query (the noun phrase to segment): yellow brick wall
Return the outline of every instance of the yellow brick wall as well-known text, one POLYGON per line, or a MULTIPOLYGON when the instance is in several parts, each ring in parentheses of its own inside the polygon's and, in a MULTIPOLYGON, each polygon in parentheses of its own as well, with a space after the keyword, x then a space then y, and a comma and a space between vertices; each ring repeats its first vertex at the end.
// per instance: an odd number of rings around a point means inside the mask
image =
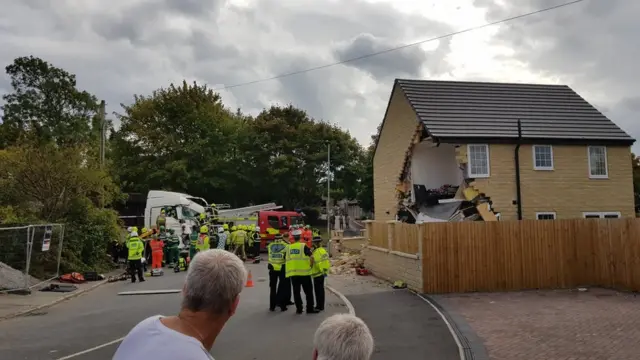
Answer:
MULTIPOLYGON (((582 212, 592 212, 619 211, 623 217, 635 217, 634 208, 632 171, 629 146, 607 146, 608 179, 590 179, 588 171, 587 146, 553 146, 554 170, 550 171, 533 170, 532 145, 522 145, 520 151, 521 182, 523 219, 535 219, 535 212, 556 212, 557 219, 582 218, 582 212)), ((517 220, 517 206, 511 203, 516 199, 514 156, 515 145, 491 144, 490 149, 490 178, 476 179, 475 187, 491 198, 495 211, 500 212, 502 220, 517 220)), ((459 147, 461 157, 466 153, 466 145, 459 147)))
POLYGON ((409 258, 394 254, 395 253, 381 251, 377 249, 366 248, 362 251, 366 268, 372 272, 374 276, 392 282, 399 280, 404 281, 410 289, 423 292, 422 260, 409 258))
POLYGON ((401 90, 396 86, 392 94, 387 114, 380 136, 377 149, 374 158, 374 196, 375 220, 394 220, 397 212, 396 186, 404 165, 405 155, 410 146, 414 135, 419 124, 416 116, 401 90))

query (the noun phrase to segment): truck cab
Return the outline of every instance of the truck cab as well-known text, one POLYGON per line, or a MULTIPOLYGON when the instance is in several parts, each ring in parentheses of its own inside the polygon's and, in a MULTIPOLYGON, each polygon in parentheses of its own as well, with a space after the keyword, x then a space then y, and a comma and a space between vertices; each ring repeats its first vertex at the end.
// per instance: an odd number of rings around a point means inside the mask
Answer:
POLYGON ((198 219, 199 214, 205 212, 205 208, 197 203, 189 199, 192 197, 186 194, 173 192, 152 190, 148 194, 144 221, 145 227, 150 228, 156 224, 156 220, 163 208, 166 209, 166 230, 173 229, 178 236, 184 233, 190 235, 193 225, 198 225, 198 219))

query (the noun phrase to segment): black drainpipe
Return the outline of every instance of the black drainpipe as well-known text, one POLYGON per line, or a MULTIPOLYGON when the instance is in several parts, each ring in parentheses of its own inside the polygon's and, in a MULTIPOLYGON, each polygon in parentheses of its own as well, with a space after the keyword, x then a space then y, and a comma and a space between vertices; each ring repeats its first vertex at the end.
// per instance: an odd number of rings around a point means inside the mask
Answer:
POLYGON ((515 161, 515 172, 516 180, 517 212, 518 220, 522 220, 522 199, 521 190, 520 169, 519 150, 520 150, 522 135, 521 122, 519 118, 517 122, 518 139, 517 144, 515 148, 515 155, 514 153, 515 161))

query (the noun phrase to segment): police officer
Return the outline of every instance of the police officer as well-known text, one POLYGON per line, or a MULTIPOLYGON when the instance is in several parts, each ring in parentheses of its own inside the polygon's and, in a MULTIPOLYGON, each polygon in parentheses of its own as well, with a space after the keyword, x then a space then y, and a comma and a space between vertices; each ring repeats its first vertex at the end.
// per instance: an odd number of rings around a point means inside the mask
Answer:
POLYGON ((270 295, 269 310, 274 312, 276 307, 280 307, 281 311, 286 311, 290 294, 290 281, 285 275, 286 270, 285 261, 285 254, 287 245, 283 240, 282 235, 276 234, 273 242, 268 245, 268 261, 269 279, 270 295))
POLYGON ((322 246, 322 238, 316 235, 313 239, 313 248, 312 252, 313 264, 311 274, 315 296, 315 309, 323 312, 325 303, 325 297, 324 280, 327 276, 330 268, 330 262, 328 253, 322 246))
POLYGON ((140 282, 144 282, 142 264, 142 259, 144 248, 144 244, 140 238, 139 239, 138 234, 136 231, 132 231, 129 239, 127 243, 129 268, 131 275, 131 282, 134 283, 136 282, 136 273, 140 282))
POLYGON ((198 226, 194 224, 191 228, 191 231, 189 235, 190 244, 189 251, 189 255, 190 259, 193 259, 197 251, 197 245, 199 236, 198 231, 198 226))
POLYGON ((293 289, 293 296, 297 314, 303 313, 303 305, 300 290, 304 291, 306 299, 306 313, 311 314, 319 313, 314 306, 313 288, 311 274, 313 263, 313 259, 311 249, 301 242, 301 231, 296 228, 293 233, 294 242, 287 246, 285 254, 285 276, 290 279, 293 289))

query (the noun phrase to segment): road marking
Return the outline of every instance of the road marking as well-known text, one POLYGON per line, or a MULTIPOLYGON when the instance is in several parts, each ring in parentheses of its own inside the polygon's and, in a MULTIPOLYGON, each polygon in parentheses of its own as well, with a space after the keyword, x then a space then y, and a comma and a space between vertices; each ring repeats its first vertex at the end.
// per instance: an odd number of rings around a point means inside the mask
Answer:
POLYGON ((183 291, 180 289, 168 289, 166 290, 149 290, 131 291, 119 292, 118 295, 147 295, 162 294, 179 293, 183 291))
POLYGON ((349 314, 355 316, 355 311, 354 307, 351 302, 347 299, 345 295, 338 291, 334 288, 330 286, 326 285, 325 284, 325 288, 337 296, 344 302, 348 309, 349 313, 349 314))
POLYGON ((92 348, 84 350, 80 352, 79 352, 56 359, 57 360, 66 360, 70 359, 89 353, 100 349, 111 345, 116 344, 122 341, 125 337, 120 338, 101 345, 96 346, 92 348))
POLYGON ((461 343, 452 326, 444 314, 428 299, 424 297, 418 293, 411 291, 416 295, 431 306, 440 316, 447 326, 455 342, 458 347, 459 351, 460 360, 466 360, 466 357, 464 353, 464 349, 461 343))

